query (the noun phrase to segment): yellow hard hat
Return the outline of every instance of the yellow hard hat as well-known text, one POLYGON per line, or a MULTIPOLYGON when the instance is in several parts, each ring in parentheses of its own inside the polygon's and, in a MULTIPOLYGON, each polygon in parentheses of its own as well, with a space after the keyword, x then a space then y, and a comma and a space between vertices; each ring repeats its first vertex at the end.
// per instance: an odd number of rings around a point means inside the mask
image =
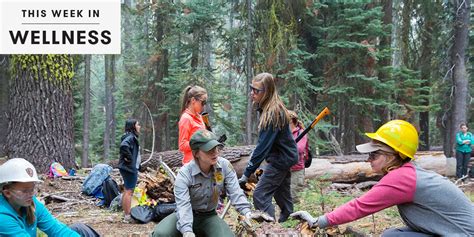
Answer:
POLYGON ((402 158, 408 157, 413 160, 418 147, 418 134, 416 128, 411 124, 403 120, 393 120, 388 122, 383 125, 374 133, 364 133, 370 138, 382 142, 389 146, 399 153, 402 158))

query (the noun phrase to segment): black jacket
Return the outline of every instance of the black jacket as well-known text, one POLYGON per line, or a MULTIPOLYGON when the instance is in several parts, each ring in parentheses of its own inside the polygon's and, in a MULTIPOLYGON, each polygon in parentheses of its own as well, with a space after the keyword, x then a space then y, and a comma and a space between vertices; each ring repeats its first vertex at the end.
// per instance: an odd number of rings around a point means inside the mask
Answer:
POLYGON ((282 129, 274 128, 272 124, 263 129, 260 131, 258 141, 256 147, 251 155, 250 160, 243 174, 248 177, 259 167, 264 159, 274 167, 280 170, 289 170, 292 166, 298 162, 298 153, 296 144, 291 132, 288 123, 282 129))
POLYGON ((119 169, 133 173, 137 173, 138 171, 136 167, 136 164, 139 151, 139 143, 137 137, 134 133, 126 133, 121 137, 120 152, 119 169))

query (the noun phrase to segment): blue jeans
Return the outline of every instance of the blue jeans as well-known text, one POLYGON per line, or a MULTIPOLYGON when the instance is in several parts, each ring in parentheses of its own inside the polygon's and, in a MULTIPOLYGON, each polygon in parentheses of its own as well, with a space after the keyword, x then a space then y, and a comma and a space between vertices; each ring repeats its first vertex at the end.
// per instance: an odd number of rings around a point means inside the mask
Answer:
POLYGON ((456 151, 456 176, 458 179, 462 177, 463 176, 467 175, 467 171, 468 165, 470 158, 471 153, 466 153, 458 151, 456 151))
POLYGON ((270 162, 265 168, 262 176, 257 184, 255 191, 254 189, 253 197, 254 207, 258 210, 262 211, 274 217, 275 217, 275 209, 272 203, 272 196, 281 210, 281 212, 278 221, 283 222, 287 220, 289 216, 293 211, 293 202, 292 202, 290 186, 291 182, 291 174, 290 170, 279 170, 273 167, 270 162))

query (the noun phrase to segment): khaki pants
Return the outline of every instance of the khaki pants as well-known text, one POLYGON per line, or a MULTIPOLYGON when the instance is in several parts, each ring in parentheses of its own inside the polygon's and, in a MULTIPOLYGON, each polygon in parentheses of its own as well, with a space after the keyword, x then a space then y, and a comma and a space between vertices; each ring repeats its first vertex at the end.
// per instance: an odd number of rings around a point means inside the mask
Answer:
POLYGON ((291 174, 291 196, 293 200, 293 203, 295 203, 299 202, 297 195, 298 192, 302 190, 304 186, 304 181, 305 171, 303 168, 302 170, 296 171, 292 171, 291 174))

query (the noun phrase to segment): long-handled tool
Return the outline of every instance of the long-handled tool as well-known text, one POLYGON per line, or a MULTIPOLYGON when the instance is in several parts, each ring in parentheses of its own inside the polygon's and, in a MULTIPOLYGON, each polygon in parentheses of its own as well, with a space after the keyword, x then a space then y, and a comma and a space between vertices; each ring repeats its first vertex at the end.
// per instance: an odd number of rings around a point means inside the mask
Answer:
POLYGON ((204 112, 201 114, 202 118, 202 119, 205 125, 207 130, 212 132, 212 130, 209 119, 209 114, 206 112, 204 112))
POLYGON ((298 143, 309 131, 315 127, 315 126, 319 121, 320 120, 325 117, 325 116, 330 114, 330 111, 326 106, 317 116, 307 128, 300 134, 299 135, 295 140, 296 143, 298 143))

